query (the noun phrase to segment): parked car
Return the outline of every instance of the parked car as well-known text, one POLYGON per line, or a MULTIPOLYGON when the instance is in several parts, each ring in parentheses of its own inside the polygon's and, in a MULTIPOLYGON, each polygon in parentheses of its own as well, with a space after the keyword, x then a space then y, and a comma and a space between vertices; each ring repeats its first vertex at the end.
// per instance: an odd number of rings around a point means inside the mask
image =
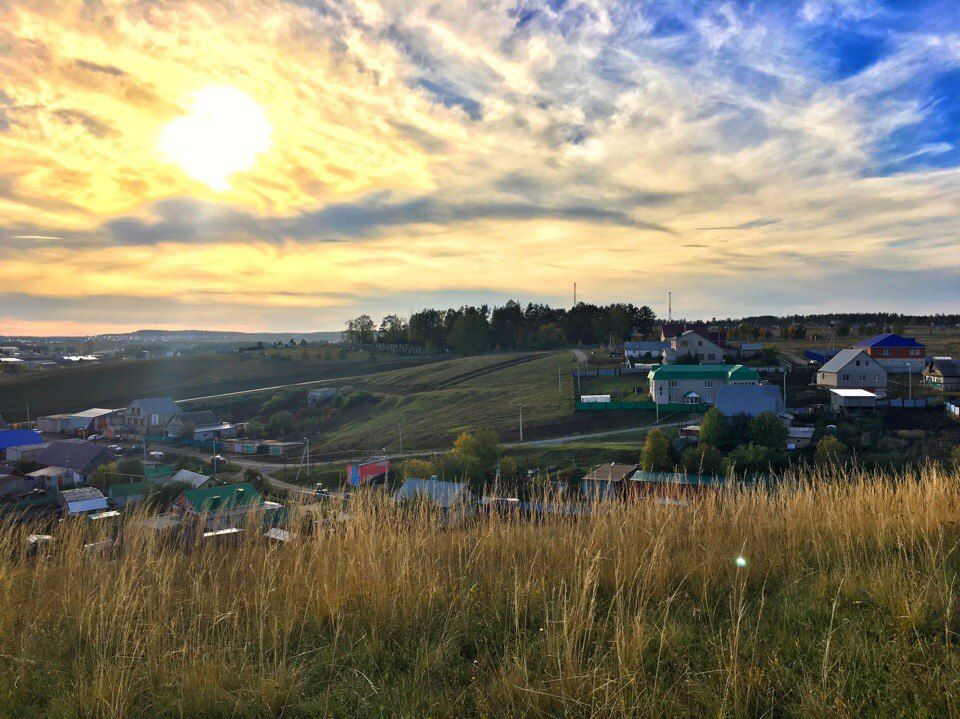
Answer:
POLYGON ((118 455, 121 455, 123 452, 123 447, 116 444, 108 445, 108 449, 118 455))
POLYGON ((90 441, 98 441, 103 439, 103 435, 101 434, 90 434, 87 439, 90 441))
POLYGON ((159 461, 163 461, 165 454, 161 451, 149 451, 149 457, 154 460, 159 461))

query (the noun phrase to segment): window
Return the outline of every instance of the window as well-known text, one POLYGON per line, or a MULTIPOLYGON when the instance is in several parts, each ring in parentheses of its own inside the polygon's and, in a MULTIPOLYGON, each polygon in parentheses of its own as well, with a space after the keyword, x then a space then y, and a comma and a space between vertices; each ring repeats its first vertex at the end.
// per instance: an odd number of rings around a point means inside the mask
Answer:
POLYGON ((698 347, 702 347, 703 346, 703 342, 698 340, 697 345, 698 347))
POLYGON ((712 388, 715 386, 715 382, 712 380, 709 380, 705 381, 705 387, 708 388, 712 388))
POLYGON ((885 356, 889 356, 890 354, 890 350, 888 349, 883 349, 882 351, 882 355, 885 356))
POLYGON ((855 363, 858 368, 860 365, 860 360, 856 360, 856 363, 855 363))
POLYGON ((913 356, 919 356, 921 351, 917 348, 913 348, 911 349, 910 350, 910 355, 913 356))
POLYGON ((842 378, 844 381, 848 381, 850 377, 849 374, 844 374, 843 373, 842 378))
POLYGON ((678 386, 678 382, 674 380, 670 380, 668 383, 668 387, 671 388, 675 388, 678 386))
POLYGON ((878 382, 879 382, 880 378, 879 374, 875 374, 874 376, 874 380, 878 382))
POLYGON ((699 397, 695 396, 689 396, 685 398, 685 403, 689 405, 694 405, 699 404, 699 397))

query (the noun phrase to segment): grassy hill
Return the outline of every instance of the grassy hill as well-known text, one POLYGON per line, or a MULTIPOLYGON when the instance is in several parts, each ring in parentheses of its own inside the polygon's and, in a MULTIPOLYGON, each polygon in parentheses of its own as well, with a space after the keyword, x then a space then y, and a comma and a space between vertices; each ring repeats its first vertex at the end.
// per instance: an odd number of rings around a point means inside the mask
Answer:
POLYGON ((521 410, 526 424, 569 420, 573 418, 571 370, 572 362, 569 351, 543 353, 510 353, 450 360, 424 366, 370 374, 352 383, 375 394, 379 401, 364 404, 337 414, 323 426, 318 442, 320 449, 398 447, 401 424, 405 449, 446 446, 463 430, 472 427, 489 427, 502 434, 518 430, 521 410), (558 368, 561 376, 558 393, 558 368))
POLYGON ((12 717, 458 717, 665 717, 793 717, 956 717, 960 674, 956 508, 960 505, 960 484, 930 467, 920 476, 851 475, 802 477, 778 491, 730 491, 719 500, 682 505, 647 501, 608 505, 592 515, 536 523, 488 518, 446 526, 427 513, 359 503, 331 530, 311 534, 295 522, 296 541, 279 547, 264 544, 261 527, 235 546, 211 546, 188 553, 127 522, 123 553, 93 557, 83 546, 99 538, 94 522, 61 522, 50 557, 42 561, 18 553, 30 526, 0 525, 0 715, 12 717))
POLYGON ((398 368, 423 363, 421 358, 397 358, 379 359, 374 363, 360 356, 328 360, 313 358, 307 362, 298 361, 292 357, 262 356, 232 352, 203 355, 106 363, 101 365, 5 375, 0 375, 0 412, 8 421, 25 419, 27 403, 32 417, 58 412, 74 411, 95 407, 119 407, 138 397, 164 395, 178 399, 383 371, 383 367, 398 368))

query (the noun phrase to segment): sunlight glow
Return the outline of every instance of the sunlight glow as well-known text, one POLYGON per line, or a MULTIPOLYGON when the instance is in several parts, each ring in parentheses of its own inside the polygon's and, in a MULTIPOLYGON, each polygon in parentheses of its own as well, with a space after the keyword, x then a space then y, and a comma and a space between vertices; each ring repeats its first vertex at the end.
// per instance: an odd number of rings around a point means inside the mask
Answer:
POLYGON ((189 113, 170 122, 163 130, 158 145, 159 151, 182 168, 187 175, 219 191, 228 190, 230 177, 234 174, 251 168, 258 155, 270 148, 272 129, 261 106, 247 95, 231 87, 221 86, 209 86, 197 92, 189 113))

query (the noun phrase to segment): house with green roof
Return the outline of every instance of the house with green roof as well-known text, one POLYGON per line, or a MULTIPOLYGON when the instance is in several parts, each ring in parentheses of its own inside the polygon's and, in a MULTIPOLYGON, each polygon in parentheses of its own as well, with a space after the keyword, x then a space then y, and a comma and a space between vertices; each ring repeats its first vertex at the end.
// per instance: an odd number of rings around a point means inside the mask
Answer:
POLYGON ((250 511, 275 511, 283 506, 273 502, 265 502, 255 487, 249 482, 205 487, 183 491, 171 507, 175 513, 187 519, 203 519, 208 529, 214 529, 242 525, 250 511))
POLYGON ((107 498, 110 505, 116 507, 123 507, 127 505, 141 501, 145 498, 149 491, 151 486, 151 482, 145 480, 137 482, 130 482, 115 484, 110 486, 107 491, 107 498))
POLYGON ((711 364, 709 365, 661 365, 653 368, 648 374, 651 397, 656 404, 689 405, 714 404, 719 388, 726 385, 760 385, 760 375, 753 369, 743 365, 711 364))

